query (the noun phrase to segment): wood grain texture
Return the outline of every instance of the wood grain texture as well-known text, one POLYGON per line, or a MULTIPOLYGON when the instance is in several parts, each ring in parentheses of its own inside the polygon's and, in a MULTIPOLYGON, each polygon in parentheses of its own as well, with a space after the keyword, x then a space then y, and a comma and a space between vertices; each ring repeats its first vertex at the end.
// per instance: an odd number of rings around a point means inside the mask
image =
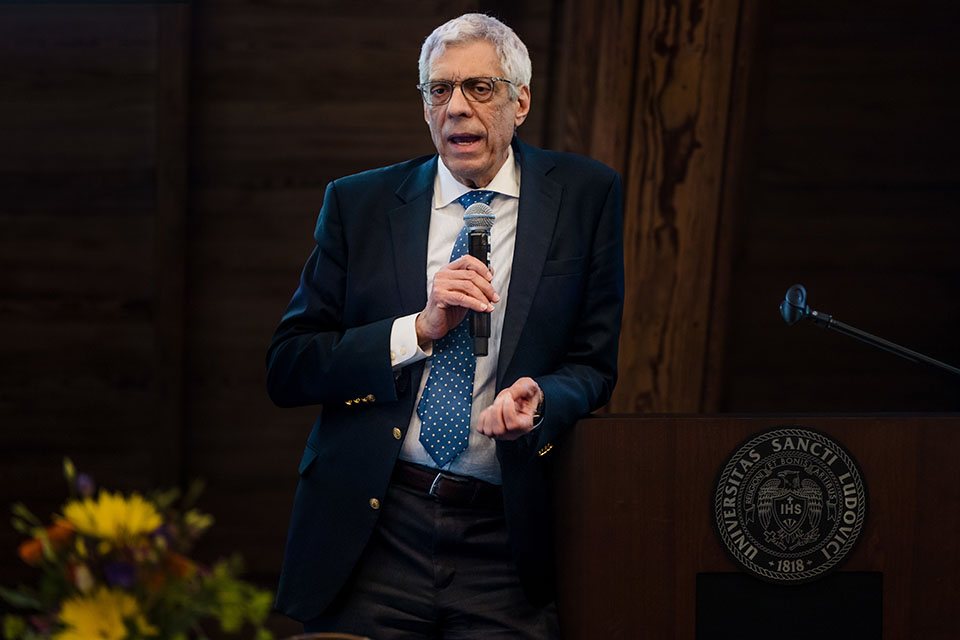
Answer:
MULTIPOLYGON (((551 113, 548 141, 559 148, 589 155, 619 170, 624 181, 624 228, 626 295, 620 354, 620 382, 606 411, 700 411, 712 317, 711 298, 715 276, 716 237, 721 222, 724 175, 729 162, 739 161, 739 147, 727 152, 729 117, 740 9, 739 0, 707 2, 568 2, 563 15, 554 108, 551 113)), ((727 204, 726 214, 732 218, 733 202, 727 204)), ((737 124, 732 135, 741 136, 742 126, 737 124)))
POLYGON ((944 542, 960 536, 960 501, 954 469, 945 458, 960 445, 960 422, 957 417, 905 416, 892 417, 638 417, 616 416, 582 421, 567 444, 559 450, 557 482, 558 554, 562 622, 566 638, 635 638, 639 628, 648 636, 693 640, 697 572, 737 572, 713 530, 711 505, 715 478, 727 455, 750 434, 777 426, 798 424, 825 432, 841 442, 860 464, 869 493, 869 513, 861 539, 839 570, 883 572, 883 638, 925 638, 947 640, 960 634, 960 614, 955 605, 960 592, 960 554, 944 542))
POLYGON ((624 238, 627 285, 620 359, 621 385, 610 404, 612 411, 698 411, 700 407, 710 314, 710 292, 714 269, 715 239, 719 223, 724 158, 739 4, 736 0, 706 2, 645 2, 643 8, 628 161, 626 173, 624 238))

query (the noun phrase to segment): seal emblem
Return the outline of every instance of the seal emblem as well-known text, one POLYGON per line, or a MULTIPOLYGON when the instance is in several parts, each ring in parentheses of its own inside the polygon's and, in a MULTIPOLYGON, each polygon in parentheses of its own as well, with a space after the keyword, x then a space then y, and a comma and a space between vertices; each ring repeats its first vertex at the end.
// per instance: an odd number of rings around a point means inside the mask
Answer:
POLYGON ((858 464, 840 443, 824 433, 801 427, 777 427, 752 436, 730 454, 719 474, 714 491, 714 525, 727 552, 740 567, 761 579, 781 584, 798 584, 814 580, 836 567, 855 546, 865 522, 867 510, 867 492, 858 464))

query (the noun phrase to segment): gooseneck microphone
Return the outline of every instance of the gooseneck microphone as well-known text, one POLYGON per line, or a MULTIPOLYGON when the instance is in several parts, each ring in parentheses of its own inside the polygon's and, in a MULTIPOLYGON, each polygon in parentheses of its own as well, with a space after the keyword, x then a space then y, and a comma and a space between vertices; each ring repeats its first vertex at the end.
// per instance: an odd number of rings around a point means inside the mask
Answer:
POLYGON ((798 284, 790 287, 787 292, 785 298, 780 305, 780 313, 786 323, 790 326, 792 326, 801 319, 809 315, 810 310, 806 303, 806 290, 802 285, 798 284))
POLYGON ((849 336, 878 348, 916 363, 923 363, 960 375, 960 369, 946 364, 929 357, 873 335, 834 319, 831 315, 811 310, 807 303, 807 294, 805 288, 799 283, 789 288, 779 308, 782 317, 787 324, 791 326, 805 317, 818 327, 830 329, 849 336))
MULTIPOLYGON (((482 262, 489 267, 489 245, 490 231, 495 220, 495 216, 492 209, 484 203, 478 202, 469 206, 464 213, 463 220, 468 233, 468 253, 482 262)), ((488 343, 490 335, 490 313, 470 311, 469 330, 474 342, 474 352, 476 356, 488 356, 488 343)))

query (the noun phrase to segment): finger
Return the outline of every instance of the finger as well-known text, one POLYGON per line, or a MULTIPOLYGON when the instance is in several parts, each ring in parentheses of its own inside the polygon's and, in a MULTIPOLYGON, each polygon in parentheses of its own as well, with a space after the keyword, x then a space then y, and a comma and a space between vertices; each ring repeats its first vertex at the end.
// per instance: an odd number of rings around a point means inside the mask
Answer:
POLYGON ((499 395, 490 406, 485 410, 487 417, 485 427, 487 435, 493 438, 499 438, 505 431, 502 419, 502 407, 499 395))
POLYGON ((459 285, 452 287, 441 287, 432 294, 432 300, 439 308, 456 307, 464 307, 481 312, 492 312, 495 308, 493 302, 479 290, 459 285))
POLYGON ((439 286, 443 288, 459 288, 462 290, 471 286, 483 293, 487 300, 494 302, 499 301, 499 297, 492 285, 488 280, 481 275, 471 270, 463 269, 459 270, 445 269, 438 272, 434 279, 434 287, 439 286))
POLYGON ((456 270, 470 270, 479 274, 488 280, 492 280, 493 270, 477 258, 468 254, 466 254, 450 262, 446 267, 456 270))
POLYGON ((539 397, 539 385, 531 378, 525 377, 519 379, 514 386, 517 387, 517 391, 519 391, 519 395, 524 399, 530 399, 539 397))
POLYGON ((493 407, 491 406, 482 411, 478 420, 477 431, 483 435, 490 437, 493 437, 492 422, 493 422, 492 417, 493 407))
POLYGON ((494 308, 493 304, 479 289, 468 284, 454 284, 440 286, 433 294, 433 298, 440 308, 455 307, 462 307, 481 312, 491 312, 494 308))
POLYGON ((511 386, 512 391, 519 407, 521 412, 525 412, 529 409, 531 414, 539 402, 541 395, 541 391, 539 385, 532 378, 526 377, 520 379, 511 386))
POLYGON ((528 414, 524 411, 518 411, 514 402, 509 402, 505 404, 503 413, 505 425, 508 431, 515 432, 519 431, 523 433, 530 429, 533 423, 532 418, 532 414, 528 414))

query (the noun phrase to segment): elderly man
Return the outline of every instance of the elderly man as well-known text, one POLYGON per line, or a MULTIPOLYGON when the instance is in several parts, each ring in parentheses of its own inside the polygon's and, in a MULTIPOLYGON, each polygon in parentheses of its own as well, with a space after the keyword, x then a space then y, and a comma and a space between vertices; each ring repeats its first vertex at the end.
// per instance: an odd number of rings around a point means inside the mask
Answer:
POLYGON ((546 473, 554 443, 578 418, 607 402, 614 385, 623 293, 621 183, 614 171, 590 159, 534 149, 514 137, 531 109, 531 65, 526 47, 509 27, 486 15, 466 14, 439 27, 425 40, 420 57, 420 84, 425 118, 438 154, 336 180, 328 186, 315 232, 316 244, 267 355, 269 393, 278 406, 323 404, 304 451, 278 597, 278 607, 313 631, 335 630, 385 638, 557 638, 553 590, 551 507, 546 473), (475 202, 487 203, 496 218, 490 233, 490 265, 464 252, 464 209, 475 202), (469 314, 490 314, 489 355, 475 355, 466 327, 469 314))

